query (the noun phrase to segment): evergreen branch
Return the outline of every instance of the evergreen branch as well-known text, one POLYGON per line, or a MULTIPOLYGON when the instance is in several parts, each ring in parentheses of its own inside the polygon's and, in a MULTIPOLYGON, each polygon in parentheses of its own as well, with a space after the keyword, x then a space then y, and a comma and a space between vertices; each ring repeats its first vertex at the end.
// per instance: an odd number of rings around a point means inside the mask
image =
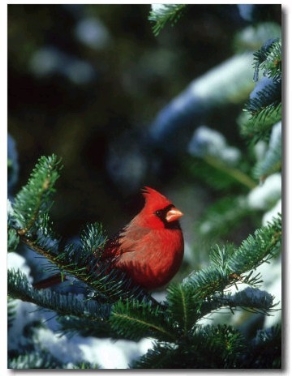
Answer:
POLYGON ((281 136, 281 122, 274 125, 271 136, 268 149, 265 154, 262 160, 258 161, 254 169, 254 176, 258 178, 263 182, 266 178, 266 177, 279 170, 280 170, 281 166, 282 153, 281 152, 282 147, 281 136))
POLYGON ((106 298, 108 302, 112 303, 119 299, 119 297, 126 298, 133 297, 138 299, 145 298, 151 299, 148 293, 140 287, 134 284, 131 280, 123 271, 115 269, 110 270, 110 265, 101 263, 100 256, 89 252, 103 245, 105 240, 102 233, 102 228, 99 223, 94 225, 88 225, 87 229, 83 234, 83 246, 76 246, 73 244, 69 244, 62 249, 59 241, 46 236, 39 231, 34 240, 24 236, 20 236, 21 240, 29 247, 33 250, 42 255, 59 267, 64 273, 73 275, 94 290, 106 298))
POLYGON ((249 100, 245 105, 245 110, 251 114, 252 118, 256 118, 259 120, 264 121, 271 111, 278 106, 281 102, 281 82, 271 82, 268 80, 262 80, 263 83, 259 82, 259 89, 256 88, 252 93, 249 100))
POLYGON ((47 290, 42 291, 33 289, 29 284, 26 276, 19 271, 8 270, 8 285, 9 295, 11 298, 18 299, 35 304, 41 307, 52 310, 61 315, 75 315, 81 318, 88 318, 92 321, 102 321, 108 317, 108 306, 101 306, 94 301, 88 301, 83 299, 79 300, 77 296, 60 294, 53 291, 47 290))
POLYGON ((259 74, 259 70, 262 70, 264 76, 269 77, 276 81, 281 79, 281 61, 282 63, 281 54, 281 41, 278 37, 267 41, 262 47, 262 48, 254 53, 254 70, 255 68, 254 80, 257 81, 259 74))
POLYGON ((207 326, 199 328, 196 331, 192 339, 192 345, 197 346, 201 355, 199 360, 197 362, 199 368, 222 369, 227 369, 238 368, 237 363, 238 357, 245 348, 245 344, 244 339, 238 330, 226 325, 221 325, 211 326, 207 325, 207 326))
POLYGON ((255 231, 254 236, 250 235, 247 239, 243 241, 241 245, 228 261, 228 267, 231 272, 240 275, 245 272, 256 268, 263 263, 267 262, 277 254, 279 253, 281 246, 281 238, 282 234, 281 223, 281 218, 279 215, 272 223, 255 231))
POLYGON ((228 326, 223 326, 219 325, 214 327, 210 326, 201 327, 201 329, 196 330, 194 334, 187 339, 184 339, 176 345, 167 343, 156 343, 152 349, 148 351, 146 355, 142 356, 139 360, 132 363, 130 367, 141 369, 222 369, 238 368, 237 361, 242 349, 244 349, 244 343, 243 338, 239 332, 228 326))
POLYGON ((31 249, 43 256, 45 257, 54 263, 56 263, 58 267, 63 267, 63 263, 57 262, 55 262, 59 260, 58 252, 60 243, 57 239, 53 239, 49 237, 44 237, 42 236, 43 234, 38 233, 36 238, 34 239, 27 237, 29 236, 20 235, 20 240, 27 246, 31 249))
POLYGON ((227 268, 228 261, 232 255, 235 251, 235 249, 234 245, 228 244, 227 243, 226 247, 216 245, 211 251, 209 257, 210 255, 210 261, 212 266, 223 270, 227 268))
POLYGON ((177 22, 181 15, 183 10, 186 6, 185 4, 153 4, 148 19, 153 22, 155 22, 155 24, 152 29, 155 36, 159 36, 158 35, 163 28, 167 22, 171 22, 172 26, 177 22))
POLYGON ((268 315, 271 310, 277 305, 274 302, 274 297, 270 294, 265 291, 260 290, 255 288, 248 287, 241 291, 238 291, 235 295, 228 294, 222 298, 225 305, 231 308, 240 307, 244 309, 249 310, 256 313, 262 313, 268 315))
POLYGON ((103 234, 103 227, 101 223, 96 222, 96 223, 91 224, 87 224, 85 229, 82 232, 81 236, 81 240, 82 248, 85 253, 89 255, 93 254, 100 249, 103 249, 104 246, 107 240, 107 239, 103 234))
POLYGON ((275 103, 262 108, 258 112, 254 113, 240 124, 241 130, 241 134, 246 137, 252 138, 254 143, 260 140, 268 140, 272 129, 273 125, 281 121, 282 115, 282 103, 275 103))
POLYGON ((17 195, 13 204, 13 214, 17 222, 19 235, 26 235, 39 221, 40 217, 43 213, 48 212, 52 204, 52 196, 54 192, 54 185, 59 176, 59 173, 61 169, 61 161, 54 155, 47 157, 44 156, 40 158, 32 173, 28 182, 17 195))
MULTIPOLYGON (((150 296, 141 287, 134 285, 130 278, 127 277, 125 273, 119 270, 110 270, 110 265, 100 263, 100 255, 96 255, 96 251, 102 250, 106 239, 103 235, 102 226, 98 223, 88 225, 82 234, 80 247, 76 247, 72 244, 64 245, 61 239, 57 239, 51 228, 48 212, 52 203, 51 199, 54 191, 54 184, 59 176, 59 172, 61 168, 60 161, 54 154, 50 157, 41 157, 36 165, 26 186, 24 186, 17 196, 13 206, 13 212, 10 218, 11 228, 18 233, 20 241, 58 266, 63 272, 71 274, 105 296, 109 302, 117 301, 121 295, 124 298, 132 297, 139 298, 143 298, 147 297, 151 300, 150 296)), ((15 233, 12 231, 9 232, 10 237, 11 249, 15 249, 16 245, 15 233)))
POLYGON ((195 323, 198 317, 198 313, 197 309, 199 306, 199 302, 196 298, 195 300, 192 290, 188 288, 182 284, 171 284, 168 289, 168 293, 166 299, 168 306, 167 311, 175 322, 179 324, 179 330, 181 330, 183 335, 187 336, 189 331, 191 330, 195 323))
MULTIPOLYGON (((91 336, 99 338, 109 338, 113 336, 111 328, 109 324, 108 319, 98 320, 92 320, 88 317, 80 317, 72 315, 66 316, 58 316, 56 319, 59 323, 61 327, 60 332, 64 334, 75 335, 73 334, 78 334, 84 337, 91 336)), ((103 305, 103 310, 107 312, 105 312, 105 316, 109 317, 111 306, 109 305, 103 305)))
POLYGON ((184 280, 183 283, 187 289, 191 289, 195 295, 195 299, 200 299, 200 304, 202 299, 209 297, 217 292, 221 292, 227 287, 231 284, 234 283, 232 279, 225 271, 220 268, 209 266, 209 267, 193 273, 184 280))
POLYGON ((119 338, 124 338, 136 341, 146 337, 153 337, 168 342, 172 342, 176 341, 176 334, 174 333, 174 329, 165 319, 164 311, 158 306, 153 307, 151 304, 132 300, 124 302, 120 301, 114 304, 110 318, 110 323, 113 330, 115 331, 119 338))
MULTIPOLYGON (((213 295, 217 292, 221 292, 238 281, 246 283, 251 283, 250 276, 241 277, 242 274, 256 268, 262 263, 267 262, 279 252, 281 243, 281 218, 277 217, 271 225, 265 226, 255 231, 254 236, 252 234, 243 242, 239 248, 235 248, 231 245, 224 247, 222 251, 218 246, 213 253, 213 265, 199 271, 193 273, 182 282, 188 288, 194 289, 195 296, 201 299, 207 298, 213 295)), ((253 278, 252 282, 257 284, 257 278, 253 278)))
POLYGON ((96 369, 98 370, 102 368, 97 364, 88 362, 82 362, 77 364, 76 364, 71 368, 74 369, 82 370, 86 369, 88 370, 92 369, 96 369))
POLYGON ((19 244, 19 240, 20 240, 18 235, 17 230, 16 230, 12 228, 8 228, 8 234, 7 238, 8 252, 14 252, 19 244))
POLYGON ((268 52, 266 59, 260 64, 260 68, 263 72, 264 76, 271 78, 276 82, 281 81, 282 73, 282 60, 281 41, 279 38, 278 40, 274 42, 268 52))
POLYGON ((269 315, 269 312, 273 311, 275 306, 279 303, 274 303, 274 297, 268 293, 255 288, 248 287, 234 294, 228 293, 217 293, 210 297, 202 301, 200 311, 198 318, 199 319, 209 314, 222 308, 228 308, 232 311, 238 307, 244 310, 249 311, 253 313, 261 313, 265 315, 269 315))
POLYGON ((259 139, 268 139, 270 132, 272 126, 281 120, 281 75, 281 43, 280 39, 273 39, 266 42, 264 46, 254 54, 254 67, 255 71, 254 76, 254 80, 258 82, 250 97, 249 101, 245 104, 245 109, 249 114, 249 118, 243 120, 241 126, 241 133, 245 136, 252 137, 256 143, 259 139), (258 81, 259 71, 262 71, 263 77, 258 81))
MULTIPOLYGON (((137 369, 155 369, 153 370, 162 369, 169 369, 176 368, 176 362, 178 362, 177 356, 179 355, 177 350, 178 346, 168 343, 163 343, 155 342, 153 349, 150 349, 146 354, 130 364, 130 368, 137 369)), ((177 368, 184 368, 181 366, 177 368)))
POLYGON ((263 282, 262 277, 260 273, 255 273, 254 275, 254 270, 252 270, 246 275, 240 276, 234 273, 231 275, 235 277, 237 282, 242 282, 243 284, 247 284, 255 288, 259 287, 262 283, 263 282))
POLYGON ((37 350, 37 351, 29 353, 22 354, 15 357, 9 357, 8 362, 8 368, 13 370, 17 369, 21 370, 36 369, 61 369, 66 368, 61 361, 60 361, 51 354, 49 352, 37 350))
POLYGON ((248 369, 246 368, 259 369, 281 369, 281 346, 282 342, 281 335, 281 328, 280 324, 265 330, 259 330, 255 338, 248 344, 246 353, 240 355, 239 363, 241 368, 248 369))

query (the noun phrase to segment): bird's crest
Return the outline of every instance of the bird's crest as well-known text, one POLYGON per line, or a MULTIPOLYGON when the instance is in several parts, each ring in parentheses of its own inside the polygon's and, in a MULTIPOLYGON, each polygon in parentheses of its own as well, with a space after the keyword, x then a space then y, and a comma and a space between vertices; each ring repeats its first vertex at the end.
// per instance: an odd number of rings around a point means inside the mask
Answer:
POLYGON ((145 199, 147 204, 154 204, 159 208, 163 208, 173 203, 163 195, 151 187, 146 186, 142 189, 142 193, 145 199))

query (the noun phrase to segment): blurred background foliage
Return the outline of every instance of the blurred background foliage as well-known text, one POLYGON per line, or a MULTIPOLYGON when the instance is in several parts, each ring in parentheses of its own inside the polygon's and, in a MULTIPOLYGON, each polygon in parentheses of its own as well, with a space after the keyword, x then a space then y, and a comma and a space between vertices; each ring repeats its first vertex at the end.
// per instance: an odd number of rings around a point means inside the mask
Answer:
MULTIPOLYGON (((163 146, 148 147, 148 136, 158 114, 194 80, 237 54, 258 50, 270 36, 259 27, 264 23, 278 34, 281 21, 281 5, 250 5, 245 7, 234 5, 188 5, 174 27, 169 24, 155 37, 149 17, 151 5, 27 4, 8 4, 8 129, 11 154, 15 151, 18 163, 15 169, 18 177, 9 187, 11 196, 25 184, 33 167, 40 156, 55 154, 63 159, 64 169, 58 182, 55 203, 52 210, 52 216, 57 232, 67 237, 76 236, 86 222, 101 221, 109 234, 114 233, 136 213, 142 204, 139 192, 143 185, 153 186, 168 196, 185 214, 182 225, 187 243, 186 265, 196 262, 194 269, 207 261, 207 252, 216 239, 238 243, 261 224, 261 211, 248 216, 243 209, 241 217, 235 211, 232 223, 228 217, 226 231, 221 228, 203 237, 199 231, 201 217, 218 220, 217 214, 230 204, 239 209, 231 198, 250 191, 259 181, 249 174, 256 160, 254 148, 249 148, 249 141, 241 136, 237 120, 254 85, 246 86, 236 99, 203 114, 195 114, 192 126, 184 127, 178 133, 174 128, 172 136, 161 139, 163 146), (239 169, 249 177, 250 186, 230 181, 225 170, 212 175, 208 160, 204 163, 190 154, 188 146, 196 127, 203 125, 222 133, 228 145, 241 154, 239 169), (206 209, 215 204, 211 213, 205 214, 206 209), (196 256, 189 249, 197 251, 196 256)), ((254 68, 249 65, 249 76, 254 75, 254 68)))

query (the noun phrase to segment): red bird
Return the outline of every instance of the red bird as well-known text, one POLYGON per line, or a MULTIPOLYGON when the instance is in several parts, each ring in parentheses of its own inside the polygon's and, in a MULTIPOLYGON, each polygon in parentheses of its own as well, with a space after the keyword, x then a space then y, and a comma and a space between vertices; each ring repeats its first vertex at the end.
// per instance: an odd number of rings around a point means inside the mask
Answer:
POLYGON ((116 238, 108 241, 100 259, 104 260, 108 258, 113 260, 113 267, 118 268, 124 271, 138 284, 149 290, 158 288, 168 283, 178 271, 182 261, 184 250, 184 244, 182 231, 178 220, 183 214, 164 196, 155 190, 149 187, 145 187, 143 191, 143 195, 145 199, 145 204, 143 208, 119 233, 116 238))
MULTIPOLYGON (((100 250, 100 260, 99 265, 101 268, 101 262, 110 264, 109 269, 115 268, 123 270, 134 282, 148 290, 156 289, 165 285, 172 279, 177 272, 182 262, 184 250, 184 243, 182 231, 179 223, 179 219, 183 214, 164 196, 152 188, 146 186, 142 192, 145 199, 145 203, 143 209, 113 238, 109 240, 105 245, 104 250, 100 250)), ((49 285, 43 285, 43 280, 41 283, 37 283, 35 287, 40 288, 48 287, 49 285)))

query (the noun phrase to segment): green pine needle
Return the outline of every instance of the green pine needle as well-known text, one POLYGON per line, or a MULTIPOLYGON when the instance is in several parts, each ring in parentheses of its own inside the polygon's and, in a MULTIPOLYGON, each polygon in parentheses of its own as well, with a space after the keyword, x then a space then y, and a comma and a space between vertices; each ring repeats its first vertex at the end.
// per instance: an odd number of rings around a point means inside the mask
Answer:
POLYGON ((44 369, 60 369, 64 368, 63 363, 48 352, 39 349, 39 351, 29 353, 21 354, 16 357, 12 357, 8 359, 8 368, 11 369, 16 370, 20 369, 21 370, 44 369))
POLYGON ((155 22, 155 24, 152 29, 155 36, 157 36, 166 24, 167 22, 171 22, 171 25, 174 25, 178 20, 181 16, 183 9, 187 6, 184 4, 159 4, 155 8, 151 10, 148 18, 150 21, 155 22))
POLYGON ((281 246, 281 239, 282 235, 281 224, 281 217, 277 217, 271 224, 255 231, 254 235, 250 235, 237 249, 230 245, 224 246, 223 250, 218 247, 215 248, 212 256, 213 264, 206 268, 193 273, 183 281, 187 288, 193 289, 196 296, 201 299, 208 298, 218 292, 221 292, 238 282, 242 282, 255 285, 258 283, 257 276, 252 278, 242 275, 247 272, 253 273, 251 271, 263 263, 268 261, 279 253, 281 246))
POLYGON ((271 78, 275 81, 281 81, 282 57, 281 39, 276 38, 270 41, 269 41, 259 50, 254 53, 254 63, 253 65, 255 69, 255 75, 254 77, 257 81, 259 74, 259 70, 263 71, 262 72, 263 76, 271 78))
POLYGON ((107 311, 106 311, 94 301, 88 300, 79 300, 76 296, 71 294, 67 295, 58 293, 50 290, 36 290, 30 285, 25 275, 20 272, 21 271, 8 270, 8 289, 10 298, 18 299, 36 304, 41 307, 53 310, 54 311, 61 315, 75 315, 82 318, 89 318, 90 321, 100 321, 107 318, 107 311))
POLYGON ((193 291, 182 284, 171 284, 168 289, 168 293, 166 298, 168 305, 168 312, 173 320, 178 324, 178 332, 182 331, 182 335, 187 336, 188 334, 195 324, 198 317, 198 309, 200 305, 198 299, 195 298, 193 291))
POLYGON ((48 212, 52 204, 53 193, 55 192, 54 185, 59 176, 60 171, 62 167, 60 159, 53 155, 49 157, 44 156, 40 158, 32 173, 28 182, 16 196, 13 205, 13 214, 18 224, 19 233, 23 235, 33 230, 33 226, 36 229, 39 225, 39 223, 43 214, 48 212))
POLYGON ((281 128, 281 124, 277 123, 273 128, 268 148, 263 158, 258 162, 254 168, 254 176, 261 181, 263 181, 270 175, 281 170, 282 158, 282 145, 281 128))
POLYGON ((8 252, 14 252, 19 244, 19 240, 20 240, 16 230, 12 228, 8 228, 8 234, 7 238, 8 242, 8 252))
POLYGON ((232 256, 228 262, 229 267, 232 273, 239 275, 257 267, 263 263, 268 262, 272 258, 279 254, 281 247, 282 232, 281 225, 281 218, 279 215, 272 223, 255 231, 254 235, 250 235, 247 239, 243 241, 241 245, 232 256))
POLYGON ((59 316, 56 319, 59 323, 61 327, 60 332, 65 335, 80 335, 84 337, 91 336, 98 338, 108 338, 112 336, 112 331, 108 321, 111 309, 111 305, 103 304, 99 307, 101 314, 99 319, 95 320, 91 320, 89 316, 80 317, 75 315, 59 316))
POLYGON ((124 302, 120 301, 115 304, 112 309, 112 313, 110 319, 110 323, 113 330, 117 333, 118 337, 124 338, 136 341, 146 337, 153 337, 168 342, 172 342, 176 340, 176 336, 173 329, 172 325, 165 320, 164 316, 164 312, 158 305, 154 306, 145 302, 140 302, 132 300, 124 302))
POLYGON ((252 139, 255 143, 259 140, 268 140, 273 125, 280 121, 282 117, 281 90, 282 74, 281 39, 275 39, 268 42, 259 50, 254 55, 254 67, 255 71, 254 76, 254 80, 257 81, 260 74, 272 80, 272 84, 267 85, 258 92, 245 104, 245 108, 244 110, 248 115, 241 118, 241 134, 252 139))

